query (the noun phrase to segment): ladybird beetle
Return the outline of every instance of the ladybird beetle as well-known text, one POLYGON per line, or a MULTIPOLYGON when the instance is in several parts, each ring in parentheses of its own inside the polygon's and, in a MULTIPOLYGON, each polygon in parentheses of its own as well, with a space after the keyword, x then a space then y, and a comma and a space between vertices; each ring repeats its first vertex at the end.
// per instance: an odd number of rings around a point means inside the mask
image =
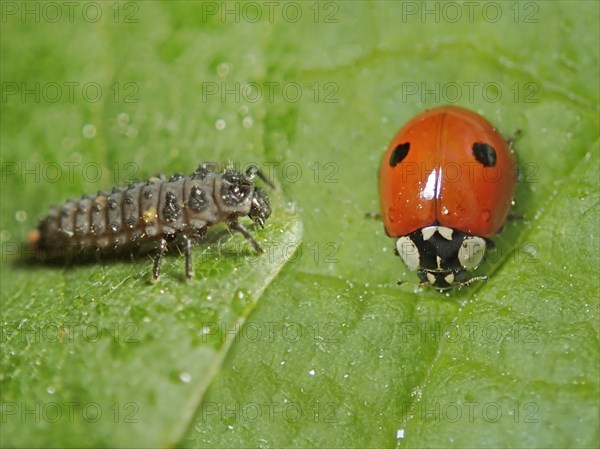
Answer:
POLYGON ((467 285, 476 280, 487 280, 486 276, 470 277, 469 273, 477 268, 483 261, 489 239, 500 230, 509 212, 516 184, 518 169, 509 141, 505 140, 486 119, 469 110, 453 106, 443 106, 426 111, 418 115, 401 128, 390 143, 383 157, 379 172, 381 214, 386 234, 396 240, 396 251, 410 271, 416 271, 421 283, 442 291, 457 285, 467 285))
POLYGON ((52 208, 47 217, 40 222, 38 229, 30 239, 30 243, 42 259, 55 259, 92 250, 117 250, 150 242, 156 242, 156 254, 153 267, 153 279, 159 279, 161 259, 169 243, 180 237, 184 243, 186 277, 192 277, 191 248, 192 238, 202 238, 209 227, 220 222, 226 222, 229 228, 242 234, 259 254, 264 251, 244 225, 238 222, 238 217, 247 216, 262 227, 271 213, 269 198, 263 190, 255 186, 252 180, 256 174, 269 186, 274 187, 258 167, 252 166, 244 173, 230 169, 218 174, 208 164, 202 164, 188 176, 176 174, 168 179, 162 176, 154 177, 145 182, 134 183, 122 188, 115 188, 110 192, 99 192, 95 195, 84 195, 78 200, 70 200, 61 206, 52 208))

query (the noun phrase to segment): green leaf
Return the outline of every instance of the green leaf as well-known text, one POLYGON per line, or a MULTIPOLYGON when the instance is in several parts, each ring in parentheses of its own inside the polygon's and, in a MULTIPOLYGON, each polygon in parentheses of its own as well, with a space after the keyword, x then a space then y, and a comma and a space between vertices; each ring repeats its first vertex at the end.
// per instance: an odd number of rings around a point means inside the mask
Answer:
MULTIPOLYGON (((160 59, 162 35, 152 25, 161 17, 162 6, 146 8, 138 14, 139 25, 112 24, 110 4, 102 6, 109 19, 94 25, 78 19, 66 30, 57 24, 13 17, 7 25, 7 42, 2 41, 2 77, 7 93, 15 84, 20 93, 10 94, 2 105, 2 327, 2 445, 30 447, 171 446, 181 438, 244 320, 257 304, 266 288, 301 241, 301 225, 296 211, 286 203, 280 190, 270 193, 274 212, 264 231, 251 229, 267 252, 259 257, 241 236, 230 236, 221 226, 209 235, 207 242, 194 249, 195 279, 184 281, 184 260, 175 252, 164 259, 160 282, 150 283, 152 263, 148 255, 129 260, 106 260, 74 267, 49 266, 32 263, 25 240, 49 206, 71 197, 139 179, 145 179, 160 171, 190 173, 203 161, 244 165, 266 160, 260 122, 261 106, 241 112, 239 103, 226 108, 202 108, 200 81, 196 67, 186 69, 191 73, 171 73, 160 59), (125 37, 137 41, 125 54, 112 54, 112 40, 125 37), (62 44, 71 40, 70 32, 79 37, 67 65, 62 44), (153 57, 131 64, 130 56, 147 54, 151 48, 153 57), (63 98, 53 103, 50 99, 58 85, 63 98), (228 125, 222 133, 214 124, 222 117, 228 125), (152 45, 140 38, 147 33, 154 35, 152 45), (192 81, 181 91, 181 75, 192 81), (21 89, 30 89, 33 93, 23 98, 21 89), (101 95, 101 101, 92 101, 91 95, 101 95), (30 37, 21 40, 19 32, 30 37), (198 96, 188 95, 195 88, 198 96)), ((203 65, 207 73, 214 73, 216 54, 208 54, 203 65)), ((123 14, 134 4, 121 4, 123 14)), ((253 67, 243 76, 255 76, 253 67)))
POLYGON ((18 2, 3 2, 1 135, 2 189, 0 193, 2 336, 1 403, 2 446, 358 447, 599 447, 600 439, 598 215, 600 7, 597 2, 354 2, 285 3, 185 2, 100 3, 103 17, 93 22, 91 9, 75 8, 73 20, 50 21, 39 5, 39 17, 9 12, 18 2), (363 218, 365 212, 378 210, 377 171, 382 151, 397 129, 416 113, 441 103, 456 103, 482 113, 505 135, 524 130, 514 148, 522 171, 514 213, 524 218, 508 222, 478 273, 490 275, 490 281, 445 294, 416 287, 416 276, 404 269, 380 223, 363 218), (162 172, 190 172, 201 161, 264 162, 282 190, 274 193, 275 213, 258 237, 268 251, 256 258, 241 237, 215 232, 209 242, 194 249, 196 279, 184 282, 182 257, 167 257, 159 285, 148 284, 150 261, 145 257, 67 268, 18 263, 22 243, 49 206, 69 197, 162 172), (61 99, 53 100, 53 83, 59 84, 61 99))
MULTIPOLYGON (((277 274, 286 259, 273 251, 262 256, 255 256, 242 237, 220 239, 195 250, 195 279, 185 282, 182 257, 166 257, 159 283, 151 284, 151 263, 147 257, 131 263, 117 262, 62 269, 55 267, 26 268, 22 264, 3 267, 2 316, 2 373, 3 437, 9 445, 32 446, 106 446, 169 445, 180 438, 240 328, 259 300, 265 288, 277 274)), ((280 207, 266 231, 257 233, 257 238, 269 247, 274 242, 287 245, 292 253, 302 232, 294 214, 280 207)))

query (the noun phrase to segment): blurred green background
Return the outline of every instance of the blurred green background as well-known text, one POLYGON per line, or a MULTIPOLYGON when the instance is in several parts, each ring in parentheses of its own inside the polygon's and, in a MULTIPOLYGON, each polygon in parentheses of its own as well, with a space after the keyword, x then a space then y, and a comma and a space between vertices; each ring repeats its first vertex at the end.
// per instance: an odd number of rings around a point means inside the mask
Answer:
POLYGON ((599 447, 599 287, 598 198, 600 3, 587 1, 489 2, 184 2, 0 2, 1 10, 1 301, 1 442, 4 447, 572 447, 599 447), (424 109, 449 102, 483 113, 505 135, 524 130, 516 148, 522 175, 514 211, 525 218, 508 223, 480 272, 490 275, 490 281, 447 294, 417 288, 415 275, 404 270, 379 222, 363 218, 365 212, 378 210, 377 171, 381 153, 400 125, 424 109), (194 248, 195 280, 183 281, 183 257, 166 257, 160 283, 151 285, 149 256, 71 267, 30 264, 24 241, 50 206, 72 197, 149 177, 155 173, 192 172, 201 161, 263 164, 280 188, 270 194, 276 210, 265 229, 253 231, 268 253, 257 258, 241 238, 218 229, 208 243, 194 248))

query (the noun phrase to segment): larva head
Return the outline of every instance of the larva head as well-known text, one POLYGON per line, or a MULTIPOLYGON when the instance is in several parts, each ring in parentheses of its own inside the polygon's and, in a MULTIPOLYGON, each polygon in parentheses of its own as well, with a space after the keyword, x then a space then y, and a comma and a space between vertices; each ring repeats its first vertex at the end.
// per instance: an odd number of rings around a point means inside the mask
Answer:
POLYGON ((264 227, 264 223, 269 217, 272 211, 269 199, 265 191, 259 188, 255 188, 252 198, 250 211, 248 215, 251 219, 262 227, 264 227))
POLYGON ((227 215, 232 214, 239 216, 249 216, 251 219, 262 227, 265 221, 271 215, 271 208, 268 196, 262 189, 256 187, 252 181, 252 175, 248 175, 234 170, 226 170, 217 182, 220 193, 218 200, 221 212, 227 215))

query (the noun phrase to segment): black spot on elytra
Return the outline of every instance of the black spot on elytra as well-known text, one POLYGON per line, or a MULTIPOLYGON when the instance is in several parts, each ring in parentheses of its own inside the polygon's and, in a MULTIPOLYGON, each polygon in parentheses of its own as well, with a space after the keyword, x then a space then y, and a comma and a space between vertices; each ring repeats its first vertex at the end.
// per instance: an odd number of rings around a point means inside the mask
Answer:
POLYGON ((473 154, 477 161, 481 163, 485 167, 491 167, 495 166, 497 160, 496 151, 490 144, 479 142, 474 143, 472 148, 473 154))
POLYGON ((399 163, 403 161, 408 154, 410 147, 410 143, 406 142, 398 145, 393 151, 390 157, 389 164, 391 167, 395 167, 399 163))

